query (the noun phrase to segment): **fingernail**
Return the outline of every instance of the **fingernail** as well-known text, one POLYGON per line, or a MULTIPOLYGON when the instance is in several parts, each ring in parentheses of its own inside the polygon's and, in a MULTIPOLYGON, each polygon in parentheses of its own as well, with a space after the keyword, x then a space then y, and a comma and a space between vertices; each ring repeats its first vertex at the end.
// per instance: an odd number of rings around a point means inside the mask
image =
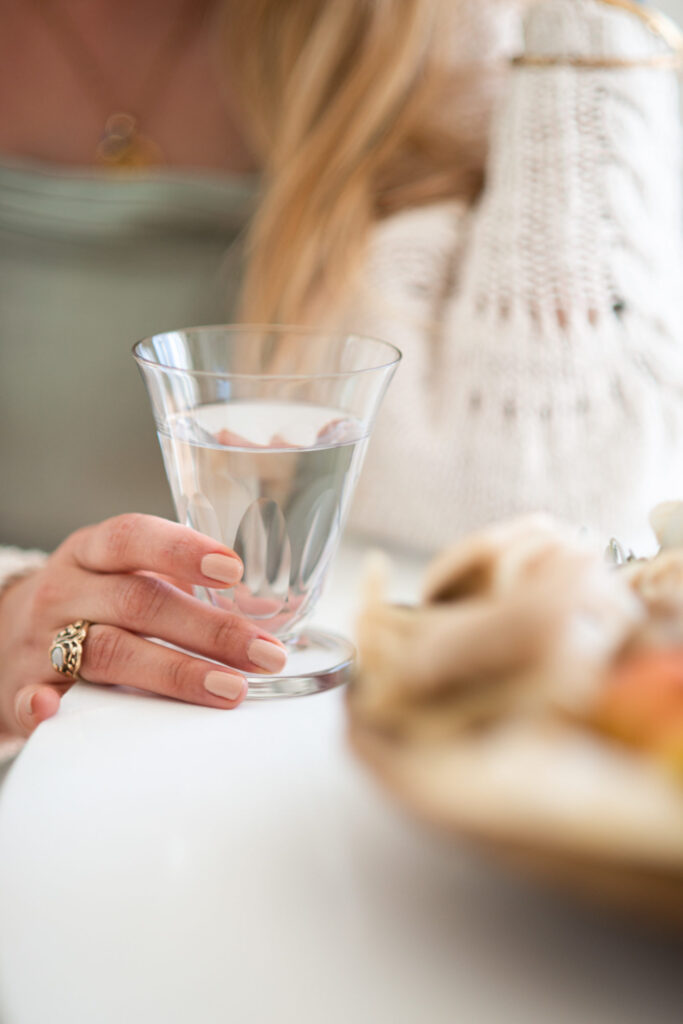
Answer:
POLYGON ((17 718, 20 722, 24 719, 33 717, 33 704, 34 692, 22 692, 17 695, 15 703, 15 713, 17 718))
POLYGON ((200 563, 200 567, 203 574, 209 578, 229 584, 234 584, 242 577, 242 566, 240 561, 236 557, 215 553, 204 556, 200 563))
POLYGON ((247 655, 252 663, 265 671, 273 673, 282 669, 287 661, 287 655, 285 650, 273 642, 262 639, 255 639, 248 648, 247 655))
POLYGON ((241 696, 246 686, 246 680, 242 676, 232 673, 221 671, 210 671, 206 676, 204 680, 204 686, 207 691, 212 694, 230 700, 235 700, 241 696))

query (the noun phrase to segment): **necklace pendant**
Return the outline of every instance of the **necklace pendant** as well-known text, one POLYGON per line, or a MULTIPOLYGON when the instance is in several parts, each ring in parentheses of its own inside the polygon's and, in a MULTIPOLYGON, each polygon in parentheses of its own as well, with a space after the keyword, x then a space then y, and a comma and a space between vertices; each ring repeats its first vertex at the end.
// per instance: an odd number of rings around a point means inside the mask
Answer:
POLYGON ((95 155, 97 162, 112 168, 138 168, 164 164, 163 153, 158 145, 138 130, 137 119, 132 115, 123 112, 113 114, 107 119, 102 137, 97 147, 95 155))

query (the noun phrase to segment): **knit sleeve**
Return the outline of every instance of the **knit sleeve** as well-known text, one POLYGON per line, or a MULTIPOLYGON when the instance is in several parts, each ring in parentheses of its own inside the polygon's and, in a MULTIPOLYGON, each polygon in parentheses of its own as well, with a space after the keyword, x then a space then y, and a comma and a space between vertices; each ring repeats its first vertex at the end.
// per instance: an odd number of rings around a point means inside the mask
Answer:
MULTIPOLYGON (((421 331, 394 320, 392 339, 406 347, 406 359, 379 421, 354 514, 355 525, 377 534, 388 524, 394 540, 431 549, 482 523, 532 509, 547 509, 606 537, 614 532, 630 544, 641 545, 649 507, 661 499, 678 497, 683 483, 683 389, 679 122, 677 84, 674 72, 642 66, 620 70, 560 65, 541 67, 519 66, 512 71, 493 123, 486 189, 476 210, 451 214, 452 240, 449 259, 440 244, 433 246, 432 309, 438 312, 440 332, 430 331, 423 302, 421 331)), ((636 17, 592 0, 554 0, 534 6, 526 23, 526 50, 538 56, 564 55, 642 60, 659 53, 664 45, 636 17)), ((427 219, 413 244, 429 245, 427 219)), ((375 329, 392 332, 387 316, 375 329)))
MULTIPOLYGON (((48 557, 45 553, 34 550, 24 550, 14 547, 0 547, 0 595, 6 586, 41 567, 48 557)), ((4 733, 0 728, 0 782, 2 782, 8 763, 12 760, 23 746, 25 741, 20 737, 4 733)))
POLYGON ((49 557, 44 552, 33 550, 27 550, 14 547, 0 547, 0 592, 11 583, 29 574, 42 566, 49 557))

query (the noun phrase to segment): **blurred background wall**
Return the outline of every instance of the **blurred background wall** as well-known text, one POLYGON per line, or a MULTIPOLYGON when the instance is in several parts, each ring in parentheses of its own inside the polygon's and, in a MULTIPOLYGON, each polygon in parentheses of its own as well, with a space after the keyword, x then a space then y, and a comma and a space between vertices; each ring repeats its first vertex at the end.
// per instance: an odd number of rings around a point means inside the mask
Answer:
POLYGON ((677 20, 681 24, 683 25, 683 0, 651 0, 651 5, 658 8, 677 20))

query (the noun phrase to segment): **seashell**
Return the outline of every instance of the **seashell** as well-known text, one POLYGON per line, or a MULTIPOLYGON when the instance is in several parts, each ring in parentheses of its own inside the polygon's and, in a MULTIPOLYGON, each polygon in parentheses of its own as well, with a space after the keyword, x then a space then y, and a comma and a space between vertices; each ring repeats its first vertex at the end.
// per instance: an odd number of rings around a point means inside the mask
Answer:
POLYGON ((626 582, 609 570, 595 551, 578 541, 569 529, 545 516, 533 516, 483 530, 437 556, 426 572, 422 603, 412 609, 385 604, 376 577, 367 593, 357 629, 362 671, 352 697, 361 713, 388 730, 433 736, 479 725, 509 713, 539 713, 557 704, 568 709, 591 700, 607 663, 643 615, 642 605, 626 582))
POLYGON ((619 574, 628 581, 634 592, 642 602, 646 611, 646 616, 634 633, 630 643, 634 648, 668 647, 683 645, 683 548, 664 549, 654 558, 647 560, 638 560, 622 568, 619 574))

